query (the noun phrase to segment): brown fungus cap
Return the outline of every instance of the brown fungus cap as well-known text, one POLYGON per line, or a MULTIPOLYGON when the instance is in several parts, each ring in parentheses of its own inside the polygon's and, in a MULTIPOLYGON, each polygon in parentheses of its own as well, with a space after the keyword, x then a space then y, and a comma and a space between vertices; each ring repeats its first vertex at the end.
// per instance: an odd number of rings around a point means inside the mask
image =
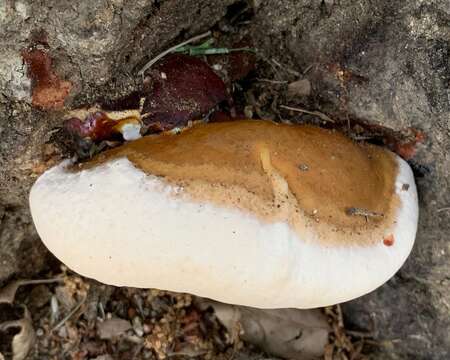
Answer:
POLYGON ((323 242, 368 244, 378 241, 383 235, 383 229, 392 224, 397 204, 394 188, 398 167, 393 154, 376 146, 356 144, 339 132, 308 126, 295 126, 255 120, 197 125, 178 134, 168 133, 164 135, 146 137, 106 152, 80 168, 90 167, 115 158, 126 157, 136 166, 148 174, 156 175, 177 186, 181 186, 197 201, 207 201, 252 212, 266 221, 280 221, 280 208, 284 208, 290 223, 301 231, 303 226, 313 226, 325 232, 320 238, 323 242), (287 181, 289 191, 285 194, 276 189, 273 177, 269 176, 274 171, 287 181), (330 237, 328 231, 336 232, 330 237), (367 236, 368 231, 372 232, 372 236, 367 236))

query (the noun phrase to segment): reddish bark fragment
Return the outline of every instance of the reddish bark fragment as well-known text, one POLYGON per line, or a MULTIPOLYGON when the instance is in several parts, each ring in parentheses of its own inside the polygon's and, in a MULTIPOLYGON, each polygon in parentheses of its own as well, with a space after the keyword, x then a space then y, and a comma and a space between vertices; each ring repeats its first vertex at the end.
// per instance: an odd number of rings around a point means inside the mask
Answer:
POLYGON ((65 99, 69 94, 72 87, 71 83, 67 81, 57 81, 51 86, 38 86, 33 89, 32 98, 32 104, 35 106, 45 110, 56 109, 61 109, 64 107, 64 103, 65 99))
POLYGON ((51 60, 47 52, 47 51, 39 49, 30 49, 28 50, 23 50, 22 55, 28 67, 28 74, 29 78, 33 80, 36 85, 44 85, 52 83, 54 81, 55 75, 51 68, 51 60))
POLYGON ((221 78, 204 62, 197 58, 185 55, 171 55, 164 59, 151 73, 152 84, 145 94, 146 99, 143 109, 145 115, 144 122, 150 128, 158 130, 169 130, 175 127, 185 127, 189 121, 201 119, 212 111, 221 103, 226 103, 231 107, 232 101, 221 78))
POLYGON ((406 140, 395 143, 393 147, 393 151, 403 158, 403 159, 408 160, 412 159, 415 155, 417 151, 417 146, 425 141, 425 134, 419 130, 411 128, 412 136, 406 140))
POLYGON ((47 51, 42 49, 28 49, 22 51, 22 56, 28 67, 28 75, 32 82, 32 104, 35 106, 45 110, 54 109, 61 109, 64 105, 64 101, 72 87, 72 83, 60 79, 52 69, 52 61, 47 51))
POLYGON ((75 134, 81 138, 85 138, 89 137, 94 141, 99 141, 111 138, 113 128, 117 123, 109 119, 104 112, 97 111, 88 115, 86 119, 82 120, 77 118, 71 118, 66 121, 65 126, 69 133, 75 134))

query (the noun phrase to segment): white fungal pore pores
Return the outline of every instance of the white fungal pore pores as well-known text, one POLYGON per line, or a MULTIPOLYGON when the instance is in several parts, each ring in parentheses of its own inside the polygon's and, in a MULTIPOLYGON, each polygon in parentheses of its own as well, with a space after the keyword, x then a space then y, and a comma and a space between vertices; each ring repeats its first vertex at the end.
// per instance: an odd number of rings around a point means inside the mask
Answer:
POLYGON ((415 238, 418 216, 417 193, 411 170, 405 161, 397 157, 398 172, 395 184, 399 202, 395 224, 385 231, 386 236, 392 235, 393 243, 383 241, 365 246, 327 244, 310 241, 296 232, 285 222, 265 222, 250 213, 205 202, 194 201, 182 196, 173 196, 180 190, 155 176, 145 174, 125 158, 115 159, 80 172, 69 171, 67 162, 49 170, 37 180, 30 193, 30 205, 34 223, 45 245, 65 264, 80 274, 113 285, 164 289, 195 294, 225 302, 263 308, 277 308, 286 307, 309 308, 329 305, 349 300, 371 291, 387 281, 401 266, 410 252, 415 238))

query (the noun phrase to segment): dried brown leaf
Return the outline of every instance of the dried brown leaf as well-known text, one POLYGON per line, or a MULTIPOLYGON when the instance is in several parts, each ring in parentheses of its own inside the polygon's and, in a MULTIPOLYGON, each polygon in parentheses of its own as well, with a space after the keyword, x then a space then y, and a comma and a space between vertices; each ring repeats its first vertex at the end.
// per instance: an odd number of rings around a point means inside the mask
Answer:
POLYGON ((236 329, 240 329, 240 338, 258 346, 267 352, 274 355, 287 358, 293 358, 312 359, 323 355, 328 341, 329 327, 325 317, 319 309, 308 310, 288 309, 278 309, 274 310, 258 309, 242 306, 236 306, 205 300, 199 300, 199 306, 204 309, 212 306, 216 315, 231 334, 235 333, 236 329))
POLYGON ((303 79, 290 83, 288 86, 287 93, 289 98, 302 97, 309 96, 311 93, 311 84, 309 80, 307 79, 303 79))
POLYGON ((194 57, 183 55, 171 55, 160 62, 151 72, 151 84, 145 95, 145 102, 143 108, 145 125, 158 130, 167 130, 177 127, 185 127, 189 121, 198 120, 207 115, 217 107, 220 103, 225 102, 231 105, 232 101, 221 78, 203 61, 194 57))
POLYGON ((110 339, 118 337, 124 333, 128 330, 132 328, 132 327, 129 321, 119 318, 111 318, 97 324, 97 330, 98 334, 101 339, 110 339))
POLYGON ((0 303, 0 357, 11 358, 14 360, 21 360, 25 359, 31 348, 35 340, 35 335, 30 315, 25 306, 14 305, 7 303, 0 303))

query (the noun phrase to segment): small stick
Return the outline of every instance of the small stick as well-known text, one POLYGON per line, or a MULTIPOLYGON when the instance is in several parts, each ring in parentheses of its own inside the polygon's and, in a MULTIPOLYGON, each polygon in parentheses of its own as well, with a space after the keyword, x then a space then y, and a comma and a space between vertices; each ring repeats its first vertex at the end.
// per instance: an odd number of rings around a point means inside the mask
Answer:
POLYGON ((367 219, 365 220, 368 221, 368 217, 384 217, 384 214, 372 211, 362 208, 352 207, 350 207, 345 210, 346 214, 350 216, 363 216, 367 219))
POLYGON ((356 141, 360 141, 367 140, 374 138, 373 136, 362 136, 354 135, 350 135, 350 139, 351 138, 356 141))
POLYGON ((311 64, 308 66, 307 67, 303 72, 303 76, 304 75, 308 72, 310 71, 313 66, 313 64, 311 64))
POLYGON ((281 81, 268 79, 262 78, 257 78, 256 80, 259 82, 265 82, 275 84, 285 84, 289 82, 287 81, 281 81))
POLYGON ((56 278, 45 279, 41 279, 23 280, 19 280, 19 286, 29 285, 46 284, 57 282, 61 282, 64 281, 64 277, 54 277, 56 278))
POLYGON ((349 335, 363 339, 370 338, 374 338, 374 333, 372 332, 355 331, 351 330, 346 330, 346 333, 349 335))
POLYGON ((139 113, 142 117, 142 114, 146 98, 145 97, 141 97, 139 101, 139 113))
POLYGON ((441 212, 450 210, 450 207, 445 207, 438 209, 437 212, 441 212))
POLYGON ((233 52, 242 51, 247 51, 251 52, 255 51, 253 49, 248 47, 234 48, 196 48, 192 48, 183 50, 184 51, 179 51, 179 49, 177 49, 173 52, 176 52, 185 53, 191 56, 200 55, 210 55, 225 54, 229 54, 233 52))
POLYGON ((311 111, 296 107, 293 107, 284 105, 280 105, 281 108, 288 110, 304 113, 316 116, 325 121, 334 123, 335 121, 326 115, 318 111, 311 111))
POLYGON ((342 310, 340 305, 338 303, 336 306, 336 310, 338 317, 338 326, 342 328, 344 328, 344 323, 342 310))
POLYGON ((56 325, 51 329, 50 333, 54 332, 55 331, 63 325, 65 324, 65 322, 69 320, 81 307, 85 302, 87 298, 87 296, 85 296, 70 312, 69 314, 56 325))
POLYGON ((206 37, 211 35, 211 31, 208 31, 208 32, 195 36, 166 50, 161 53, 148 62, 138 73, 138 75, 143 75, 147 69, 148 69, 154 64, 162 58, 168 54, 172 52, 178 48, 186 45, 206 37))
POLYGON ((272 59, 272 61, 275 65, 289 73, 297 77, 299 77, 301 74, 298 72, 283 65, 276 60, 274 59, 272 59))

